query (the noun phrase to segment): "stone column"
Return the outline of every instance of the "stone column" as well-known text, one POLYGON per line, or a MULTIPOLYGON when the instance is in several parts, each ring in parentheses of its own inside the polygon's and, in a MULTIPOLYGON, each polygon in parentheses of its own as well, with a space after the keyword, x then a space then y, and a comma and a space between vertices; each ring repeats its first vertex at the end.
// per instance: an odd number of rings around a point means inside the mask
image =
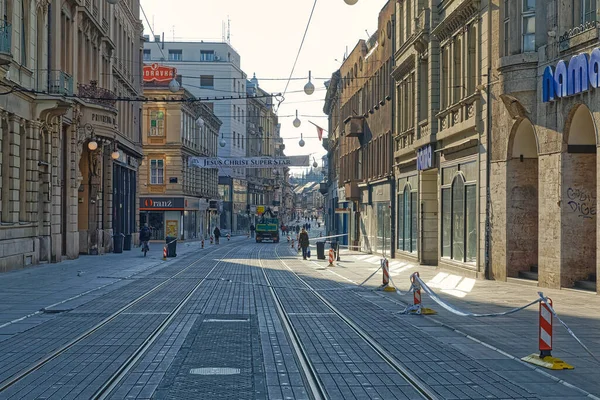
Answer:
MULTIPOLYGON (((27 128, 29 131, 28 143, 27 180, 27 203, 28 221, 38 221, 39 206, 40 176, 40 170, 41 166, 37 163, 42 160, 40 150, 41 146, 40 139, 40 133, 41 123, 37 121, 28 121, 27 128)), ((39 225, 38 227, 38 236, 39 234, 39 225)))
POLYGON ((11 114, 8 119, 8 157, 8 180, 9 184, 8 191, 8 198, 6 214, 5 222, 18 223, 19 221, 19 192, 20 188, 19 181, 20 156, 19 145, 20 136, 16 133, 20 122, 20 118, 11 114))

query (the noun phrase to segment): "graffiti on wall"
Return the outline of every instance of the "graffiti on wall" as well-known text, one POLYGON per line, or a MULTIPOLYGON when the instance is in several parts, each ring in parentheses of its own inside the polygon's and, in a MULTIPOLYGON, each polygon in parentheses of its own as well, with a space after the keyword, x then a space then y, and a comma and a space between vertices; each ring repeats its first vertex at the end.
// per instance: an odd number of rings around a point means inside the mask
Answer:
POLYGON ((568 211, 578 214, 578 217, 585 218, 593 218, 596 214, 596 194, 586 189, 568 187, 567 194, 568 201, 567 203, 568 211))

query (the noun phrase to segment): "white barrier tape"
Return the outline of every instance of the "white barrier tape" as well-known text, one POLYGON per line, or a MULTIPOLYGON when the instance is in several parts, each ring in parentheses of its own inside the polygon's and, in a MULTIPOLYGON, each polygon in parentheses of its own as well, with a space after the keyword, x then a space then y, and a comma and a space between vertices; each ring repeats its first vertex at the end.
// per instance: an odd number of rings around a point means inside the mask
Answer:
POLYGON ((594 360, 600 364, 600 359, 597 358, 589 349, 574 333, 567 325, 566 323, 561 320, 558 316, 556 312, 547 300, 547 299, 542 292, 538 292, 540 297, 539 301, 543 302, 548 308, 552 314, 563 326, 567 331, 583 348, 594 360))
POLYGON ((416 273, 412 275, 415 281, 419 283, 424 291, 428 294, 431 299, 445 309, 457 315, 463 316, 476 317, 493 317, 504 316, 518 312, 542 301, 541 299, 537 299, 523 306, 509 310, 504 312, 496 313, 490 313, 484 314, 472 313, 459 310, 451 305, 447 303, 438 296, 432 289, 428 287, 426 283, 425 283, 416 273))
POLYGON ((404 293, 399 290, 397 284, 396 286, 394 282, 392 277, 390 273, 389 278, 390 282, 394 288, 397 295, 398 294, 400 296, 404 296, 413 292, 414 289, 415 288, 411 286, 411 288, 408 292, 404 293))
POLYGON ((348 236, 348 234, 341 234, 339 235, 326 236, 320 237, 309 238, 309 240, 315 240, 326 239, 330 238, 343 237, 348 236))

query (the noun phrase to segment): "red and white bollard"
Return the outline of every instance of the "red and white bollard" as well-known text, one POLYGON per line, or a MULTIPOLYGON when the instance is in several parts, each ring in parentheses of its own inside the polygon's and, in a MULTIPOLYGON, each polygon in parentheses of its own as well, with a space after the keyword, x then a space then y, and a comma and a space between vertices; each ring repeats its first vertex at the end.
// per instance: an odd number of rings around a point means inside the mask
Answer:
MULTIPOLYGON (((540 358, 544 358, 551 355, 552 347, 553 323, 553 317, 551 312, 547 305, 543 302, 540 302, 539 309, 539 342, 540 358)), ((547 300, 552 307, 552 301, 549 297, 547 300)))
POLYGON ((201 247, 203 250, 204 246, 204 242, 205 242, 203 238, 202 237, 201 243, 201 247))
POLYGON ((167 249, 166 245, 163 249, 163 261, 166 261, 167 259, 167 249))
POLYGON ((410 309, 410 314, 423 315, 432 315, 438 313, 432 309, 428 308, 422 306, 421 291, 421 286, 419 282, 414 278, 420 276, 418 272, 413 273, 410 278, 410 279, 413 290, 413 305, 410 309))
POLYGON ((381 269, 383 270, 383 279, 382 283, 381 290, 389 292, 395 292, 396 289, 392 286, 390 285, 389 272, 389 261, 384 258, 380 260, 381 269))
POLYGON ((229 241, 231 236, 230 235, 228 232, 227 237, 228 242, 229 241))
POLYGON ((210 239, 210 243, 212 246, 213 242, 213 237, 211 234, 210 239))
POLYGON ((561 360, 551 355, 553 344, 553 314, 551 310, 553 307, 552 299, 548 298, 544 298, 542 293, 540 295, 544 300, 540 301, 539 310, 539 329, 538 333, 539 349, 539 355, 535 353, 522 358, 522 360, 538 366, 553 370, 574 369, 574 367, 561 360))
POLYGON ((329 263, 329 267, 333 267, 334 266, 333 261, 334 263, 334 251, 331 247, 329 250, 328 259, 329 263))
POLYGON ((295 248, 294 244, 294 240, 292 237, 291 242, 291 248, 295 248))

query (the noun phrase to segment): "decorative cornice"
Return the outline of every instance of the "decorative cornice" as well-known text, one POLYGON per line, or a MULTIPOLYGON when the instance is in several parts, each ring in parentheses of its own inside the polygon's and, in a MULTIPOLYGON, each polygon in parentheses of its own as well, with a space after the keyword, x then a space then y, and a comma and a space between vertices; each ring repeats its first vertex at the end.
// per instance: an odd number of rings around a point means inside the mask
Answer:
POLYGON ((470 20, 478 14, 480 10, 480 0, 465 0, 458 7, 449 14, 432 29, 431 34, 439 39, 439 41, 444 41, 467 24, 470 20))
POLYGON ((414 54, 410 54, 405 60, 392 71, 392 75, 395 80, 398 80, 415 68, 415 56, 414 54))

